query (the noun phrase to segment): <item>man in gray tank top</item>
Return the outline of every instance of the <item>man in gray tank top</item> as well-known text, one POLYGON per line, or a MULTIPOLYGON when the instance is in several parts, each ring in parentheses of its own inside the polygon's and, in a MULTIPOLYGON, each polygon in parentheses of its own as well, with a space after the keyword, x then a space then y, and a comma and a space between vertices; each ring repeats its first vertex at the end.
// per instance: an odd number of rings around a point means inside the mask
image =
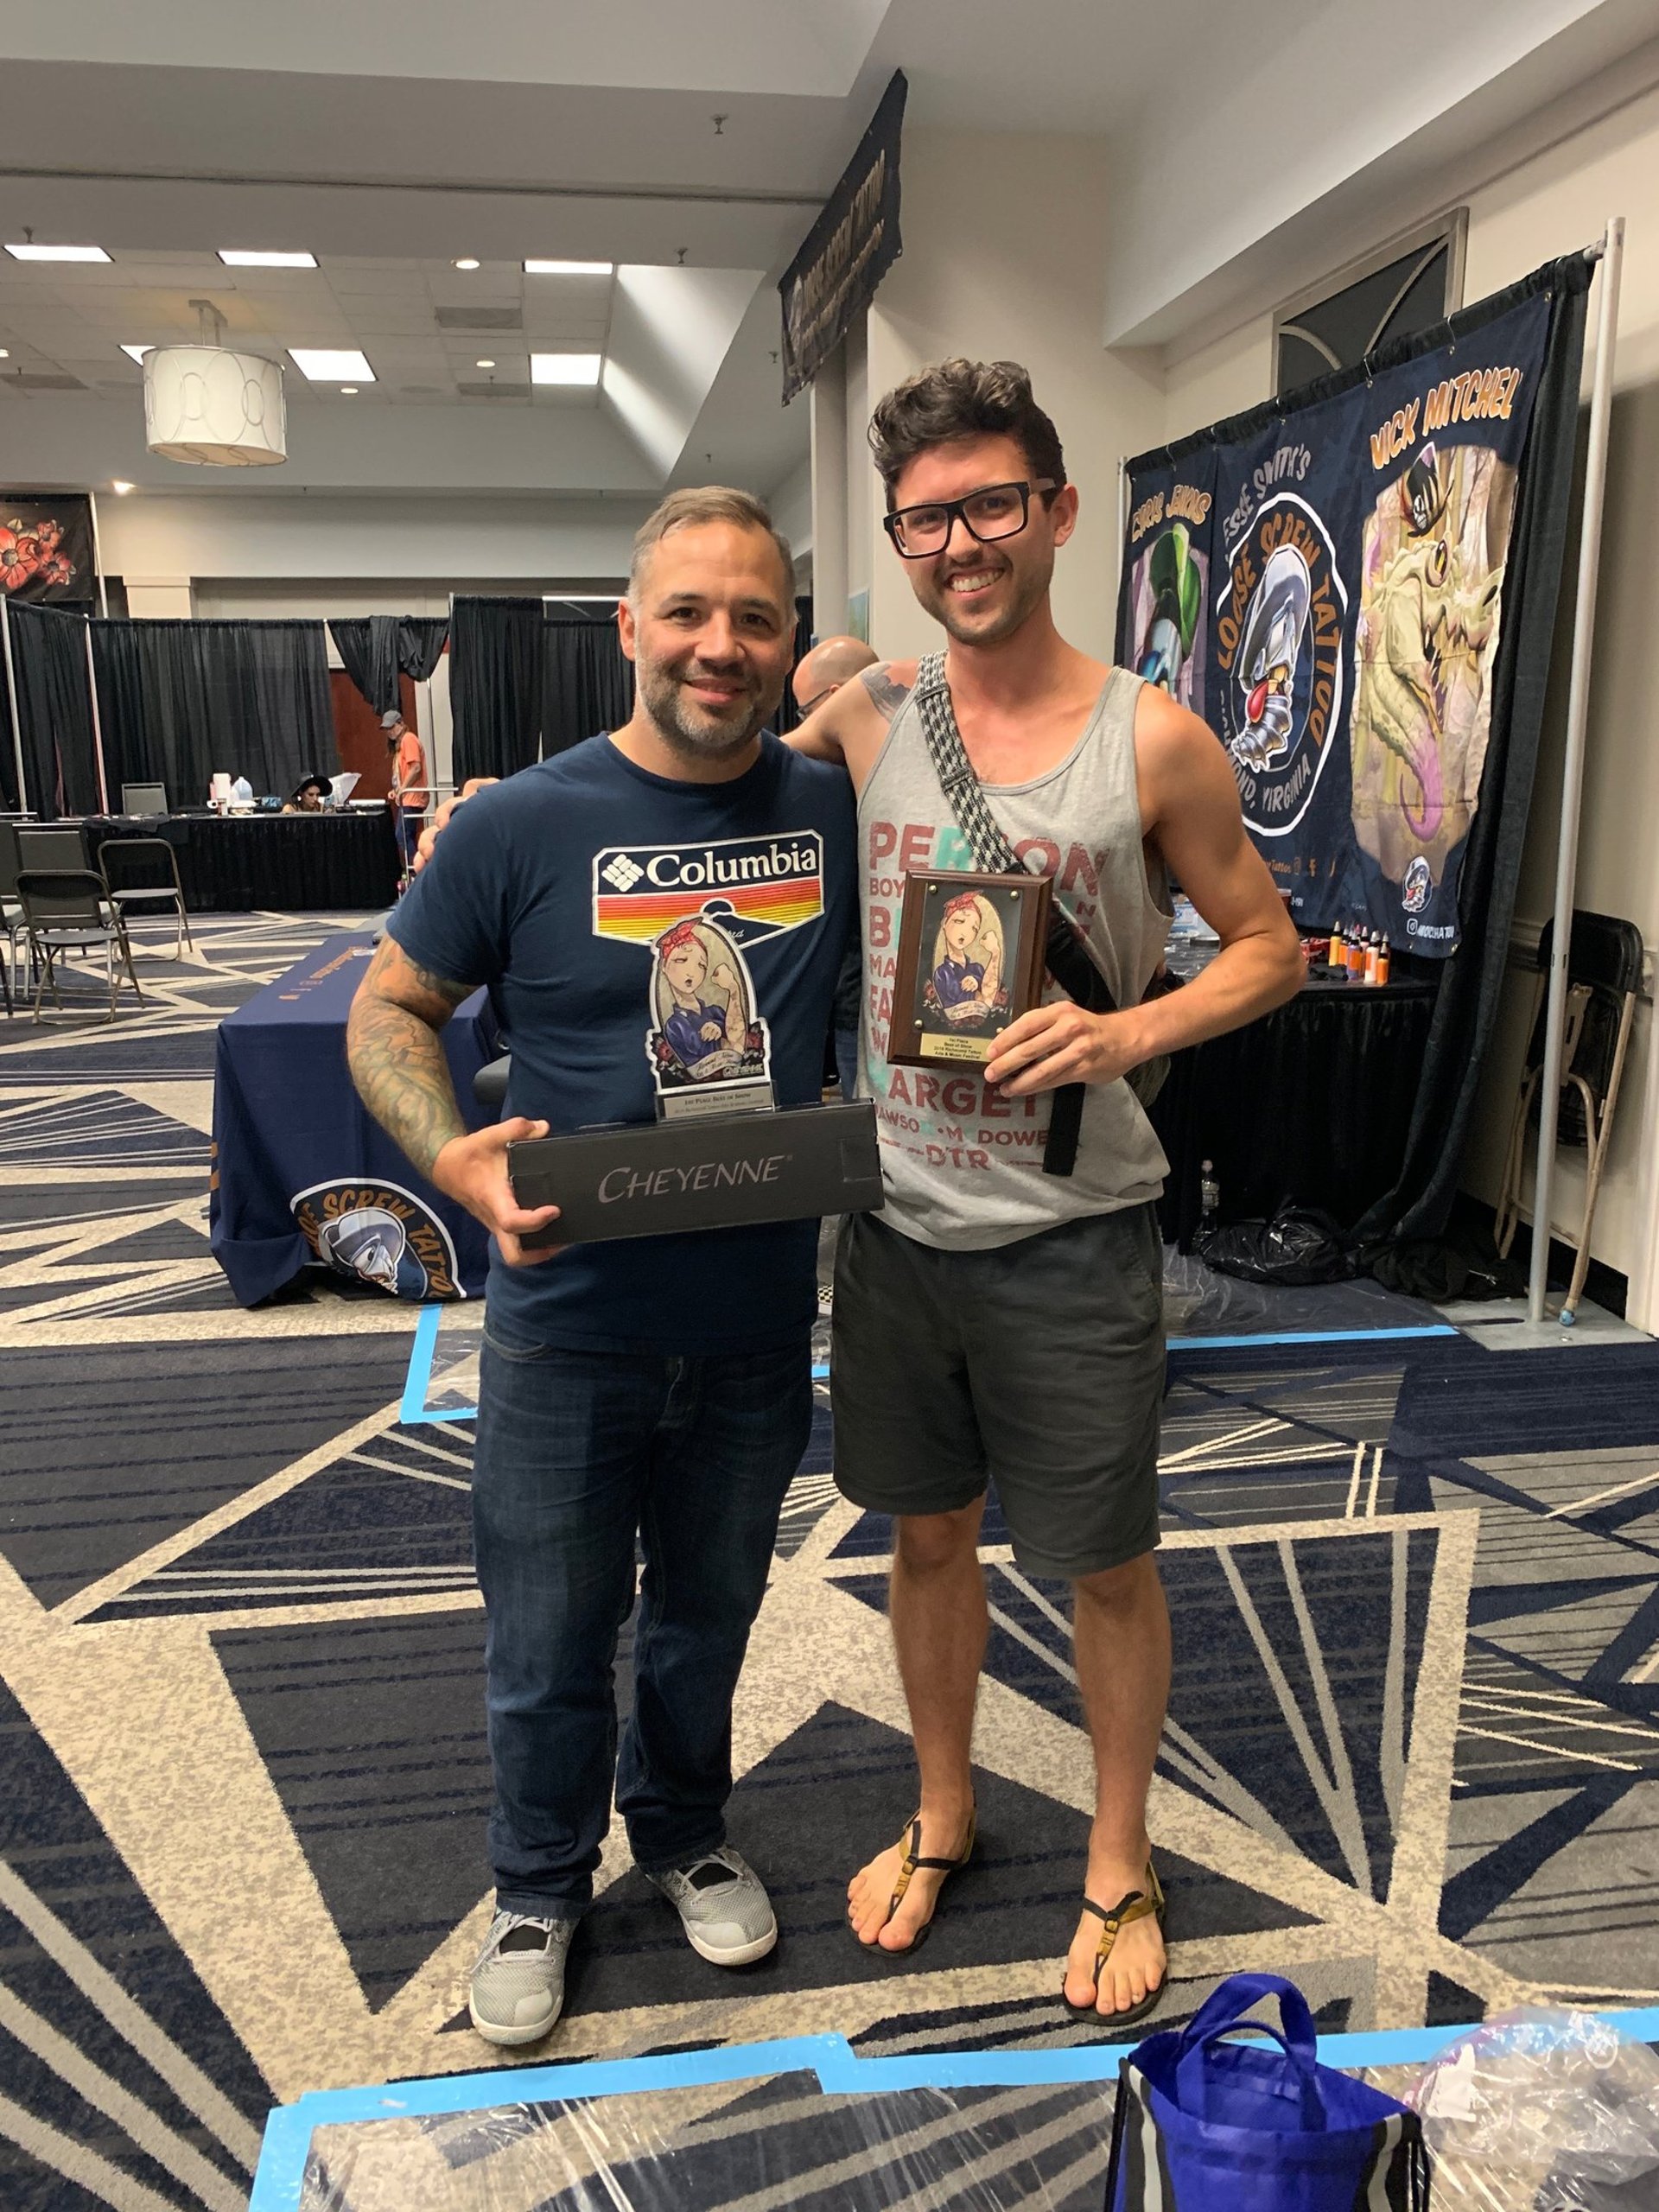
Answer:
POLYGON ((1165 694, 1066 644, 1048 602, 1052 566, 1078 515, 1058 435, 1017 365, 956 360, 921 372, 880 403, 869 434, 887 494, 887 528, 921 604, 946 631, 944 674, 965 752, 990 813, 1025 866, 1044 874, 1122 1011, 1093 1014, 1056 991, 1003 1032, 988 1064, 935 1074, 886 1060, 905 874, 979 865, 945 796, 921 730, 915 663, 887 663, 843 687, 793 738, 803 748, 845 763, 857 786, 864 951, 860 1091, 874 1100, 882 1138, 886 1208, 843 1225, 834 1297, 836 1480, 849 1500, 895 1516, 890 1616, 921 1770, 918 1814, 849 1884, 849 1918, 861 1942, 902 1954, 922 1941, 947 1875, 973 1848, 971 1733, 988 1617, 976 1549, 988 1479, 994 1481, 1020 1567, 1073 1585, 1077 1671, 1095 1750, 1096 1797, 1081 1917, 1061 1991, 1069 2005, 1123 2023, 1152 2008, 1164 1978, 1163 1897, 1150 1857, 1145 1809, 1168 1688, 1170 1627, 1156 1566, 1158 1433, 1164 1374, 1160 1248, 1154 1207, 1167 1164, 1127 1077, 1167 1052, 1242 1025, 1295 994, 1304 970, 1294 930, 1247 836, 1225 752, 1205 726, 1165 694), (1220 937, 1221 951, 1200 976, 1170 995, 1147 997, 1166 932, 1167 868, 1220 937), (1057 1088, 1086 1084, 1071 1172, 1046 1174, 1043 1163, 1057 1088))

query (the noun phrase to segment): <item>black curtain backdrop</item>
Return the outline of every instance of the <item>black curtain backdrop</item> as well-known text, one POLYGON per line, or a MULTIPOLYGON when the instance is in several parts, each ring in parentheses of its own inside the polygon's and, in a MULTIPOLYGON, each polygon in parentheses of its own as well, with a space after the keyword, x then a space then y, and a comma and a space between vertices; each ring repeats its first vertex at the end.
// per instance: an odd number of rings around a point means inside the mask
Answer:
POLYGON ((632 665, 622 654, 617 633, 615 601, 547 601, 543 607, 541 728, 543 756, 551 755, 596 733, 620 728, 632 713, 634 690, 632 665))
POLYGON ((372 708, 383 714, 399 708, 398 677, 404 673, 417 682, 428 680, 435 671, 449 632, 448 617, 380 616, 331 620, 327 625, 347 675, 372 708))
MULTIPOLYGON (((811 600, 804 597, 796 601, 797 619, 791 664, 791 671, 811 645, 811 600)), ((791 683, 786 681, 782 700, 772 726, 781 735, 798 727, 801 718, 797 708, 791 683)))
POLYGON ((452 604, 450 692, 454 728, 453 775, 457 789, 474 776, 505 777, 535 763, 538 756, 542 714, 543 604, 540 599, 457 597, 452 604))
POLYGON ((1164 458, 1178 461, 1207 444, 1239 442, 1268 429, 1287 413, 1338 396, 1358 384, 1473 332, 1529 298, 1543 295, 1552 301, 1546 354, 1523 460, 1503 590, 1501 639, 1493 671, 1491 731, 1478 808, 1469 835, 1459 892, 1460 945, 1444 964, 1397 1175, 1355 1224, 1354 1237, 1363 1244, 1440 1236, 1454 1199, 1486 1049, 1498 1007, 1536 760, 1568 520, 1586 304, 1594 265, 1580 252, 1550 264, 1413 339, 1380 347, 1365 363, 1305 386, 1164 448, 1164 458))
POLYGON ((323 626, 318 621, 94 620, 92 643, 111 802, 118 802, 121 782, 162 781, 173 809, 203 804, 215 771, 245 776, 257 793, 287 795, 308 771, 333 773, 338 765, 323 626))
POLYGON ((99 804, 90 680, 86 663, 86 618, 27 604, 9 606, 18 730, 23 756, 26 804, 44 819, 98 811, 99 804))

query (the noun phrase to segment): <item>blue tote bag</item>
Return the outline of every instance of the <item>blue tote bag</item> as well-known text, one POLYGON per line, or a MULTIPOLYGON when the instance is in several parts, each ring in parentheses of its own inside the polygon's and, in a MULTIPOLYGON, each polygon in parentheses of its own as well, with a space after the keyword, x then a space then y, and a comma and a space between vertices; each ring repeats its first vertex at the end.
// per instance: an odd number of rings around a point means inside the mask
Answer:
POLYGON ((1275 1975, 1243 1974, 1222 1982, 1184 2031, 1159 2032, 1140 2044, 1121 2066, 1105 2212, 1428 2212, 1428 2163, 1417 2115, 1389 2096, 1317 2062, 1315 2031, 1308 2005, 1295 1985, 1275 1975), (1244 2017, 1268 1997, 1277 1998, 1282 2028, 1244 2017), (1272 2037, 1278 2049, 1226 2039, 1240 2028, 1272 2037))

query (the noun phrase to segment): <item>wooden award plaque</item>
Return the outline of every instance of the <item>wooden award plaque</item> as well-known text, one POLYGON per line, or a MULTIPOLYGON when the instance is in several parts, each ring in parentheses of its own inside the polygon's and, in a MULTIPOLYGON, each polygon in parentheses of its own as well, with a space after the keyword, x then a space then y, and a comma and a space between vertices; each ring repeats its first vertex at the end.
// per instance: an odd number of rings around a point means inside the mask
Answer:
POLYGON ((889 1062, 915 1065, 982 1063, 990 1058, 999 1036, 1042 997, 1051 893, 1048 878, 1026 874, 997 874, 935 870, 906 874, 887 1056, 889 1062))

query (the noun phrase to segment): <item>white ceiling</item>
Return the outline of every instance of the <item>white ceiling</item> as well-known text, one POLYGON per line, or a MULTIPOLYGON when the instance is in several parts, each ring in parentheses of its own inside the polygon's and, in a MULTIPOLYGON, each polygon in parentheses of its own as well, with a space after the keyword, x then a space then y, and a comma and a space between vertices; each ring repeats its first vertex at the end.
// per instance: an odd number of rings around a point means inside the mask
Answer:
POLYGON ((100 474, 205 489, 204 473, 145 459, 136 414, 139 375, 116 347, 194 332, 191 298, 210 297, 251 345, 359 345, 378 379, 353 401, 289 377, 294 432, 279 487, 639 492, 711 471, 769 490, 805 461, 805 408, 778 405, 775 281, 809 227, 896 66, 911 79, 910 126, 958 133, 964 238, 971 240, 976 132, 1072 133, 1108 140, 1121 183, 1100 247, 1108 343, 1179 345, 1259 305, 1348 257, 1353 227, 1376 229, 1389 177, 1503 127, 1659 30, 1659 0, 1506 0, 1499 10, 1447 10, 1435 0, 499 0, 471 11, 439 0, 290 0, 268 11, 207 0, 84 0, 74 9, 0 0, 0 200, 8 232, 99 242, 112 266, 0 270, 0 481, 73 481, 100 474), (521 383, 532 342, 605 351, 604 389, 499 400, 467 395, 479 356, 494 358, 498 384, 521 383), (215 247, 306 247, 322 266, 289 276, 223 270, 215 247), (640 276, 602 282, 520 277, 522 257, 607 258, 640 276), (438 312, 471 301, 521 311, 522 331, 445 331, 438 312), (86 390, 20 396, 3 384, 14 366, 74 377, 86 390), (449 266, 465 254, 485 263, 471 277, 449 266))
MULTIPOLYGON (((142 391, 142 368, 120 350, 124 344, 158 345, 196 336, 200 320, 193 302, 207 299, 225 318, 224 342, 278 359, 290 347, 358 347, 368 357, 377 381, 360 387, 360 402, 376 406, 451 401, 472 404, 598 405, 597 391, 529 386, 531 351, 606 351, 617 283, 612 276, 524 276, 518 264, 488 264, 463 273, 448 261, 332 257, 316 270, 227 269, 213 254, 118 251, 110 264, 21 264, 0 255, 0 339, 11 358, 0 365, 0 394, 17 397, 16 378, 67 373, 90 389, 119 397, 142 391), (476 394, 493 378, 499 388, 524 387, 526 396, 513 403, 476 394), (496 362, 493 372, 476 366, 480 356, 496 362), (447 327, 465 317, 474 327, 447 327)), ((287 381, 289 406, 340 404, 336 390, 310 385, 289 365, 287 381)))

